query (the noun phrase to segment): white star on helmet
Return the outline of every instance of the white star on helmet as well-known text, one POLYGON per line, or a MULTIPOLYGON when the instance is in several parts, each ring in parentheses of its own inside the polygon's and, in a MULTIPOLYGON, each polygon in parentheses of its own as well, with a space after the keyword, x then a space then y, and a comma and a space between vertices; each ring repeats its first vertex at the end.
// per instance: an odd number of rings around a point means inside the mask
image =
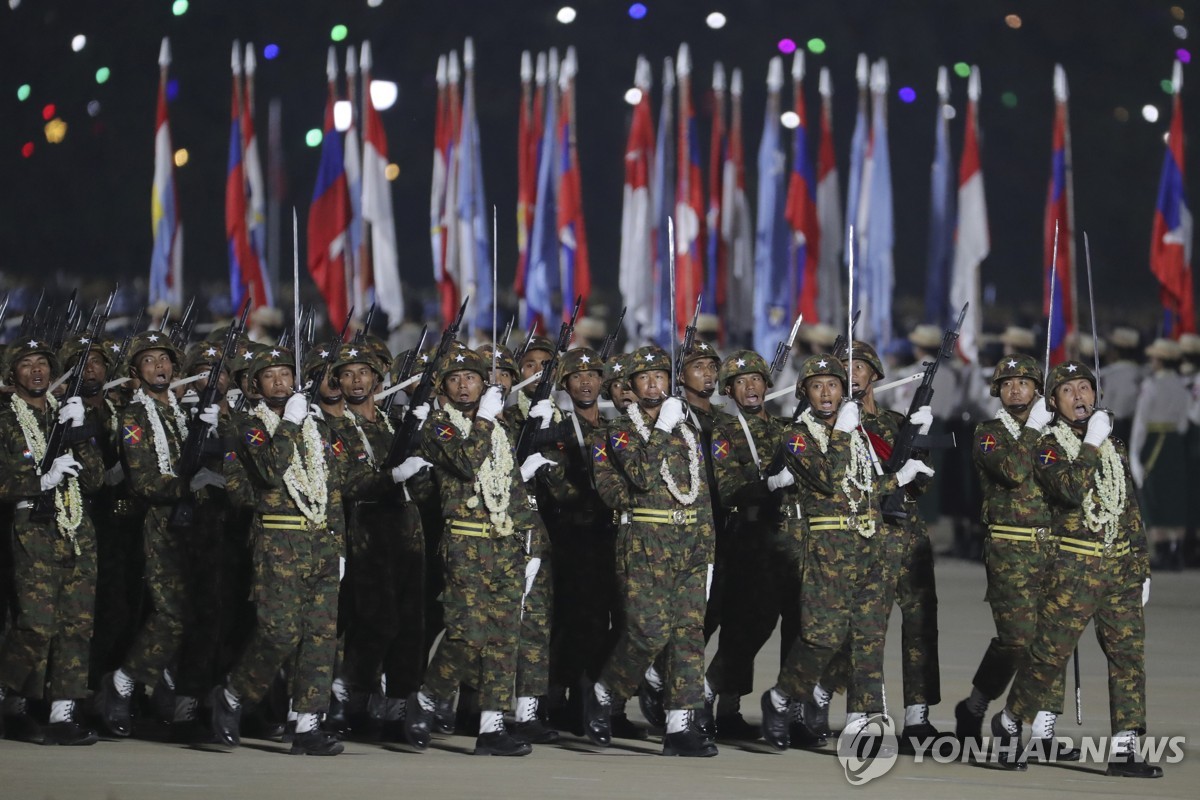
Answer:
POLYGON ((348 352, 348 356, 351 357, 355 357, 357 356, 359 351, 355 348, 351 348, 348 352))
POLYGON ((323 359, 327 359, 329 355, 329 351, 324 349, 319 351, 319 357, 323 359))
POLYGON ((155 334, 152 334, 148 337, 148 341, 153 343, 158 341, 159 337, 155 334))
POLYGON ((822 369, 827 367, 828 365, 828 361, 824 359, 821 359, 817 364, 818 367, 822 369))
POLYGON ((618 363, 613 365, 613 371, 614 373, 618 373, 622 371, 622 364, 618 363))
POLYGON ((455 361, 457 363, 461 363, 465 362, 465 358, 461 353, 457 355, 456 354, 455 361))
POLYGON ((581 360, 580 358, 581 363, 585 364, 589 364, 591 361, 590 356, 586 355, 581 356, 581 360))
POLYGON ((742 358, 738 358, 736 361, 736 367, 741 368, 746 365, 746 361, 742 358))
POLYGON ((214 357, 217 355, 217 351, 214 347, 210 347, 205 350, 204 354, 209 357, 214 357))
POLYGON ((115 353, 119 353, 122 348, 118 345, 114 343, 109 346, 110 350, 115 353))
POLYGON ((697 345, 700 350, 708 350, 710 346, 706 343, 702 342, 697 345))
POLYGON ((1078 369, 1077 365, 1073 364, 1068 364, 1066 368, 1066 372, 1074 373, 1078 369))
POLYGON ((242 356, 244 360, 249 361, 253 359, 253 353, 248 350, 242 356))
POLYGON ((1017 363, 1014 359, 1010 359, 1007 363, 1007 367, 1011 369, 1017 367, 1017 363))
POLYGON ((274 349, 270 351, 270 356, 273 358, 278 358, 281 354, 279 350, 278 349, 274 349))
POLYGON ((84 345, 88 344, 91 340, 87 337, 81 337, 79 340, 79 344, 84 345))
POLYGON ((39 346, 39 342, 31 339, 31 340, 27 342, 27 347, 31 348, 35 348, 39 346))
POLYGON ((655 357, 656 356, 652 353, 645 355, 645 360, 647 363, 653 361, 655 357))

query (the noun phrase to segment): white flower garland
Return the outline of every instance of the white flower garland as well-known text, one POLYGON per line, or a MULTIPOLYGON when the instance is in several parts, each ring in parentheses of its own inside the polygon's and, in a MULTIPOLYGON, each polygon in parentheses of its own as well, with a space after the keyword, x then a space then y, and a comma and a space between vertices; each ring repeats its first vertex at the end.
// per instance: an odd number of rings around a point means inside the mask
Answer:
MULTIPOLYGON (((517 406, 522 413, 527 419, 532 406, 532 402, 530 397, 522 391, 517 395, 517 406)), ((552 422, 559 422, 562 417, 561 412, 557 406, 552 403, 552 422)))
MULTIPOLYGON (((1099 449, 1101 462, 1095 489, 1089 489, 1082 504, 1085 524, 1093 531, 1103 531, 1105 547, 1111 546, 1120 532, 1119 522, 1127 501, 1125 474, 1123 465, 1111 439, 1105 439, 1099 449)), ((1077 458, 1083 442, 1067 424, 1059 420, 1050 430, 1071 463, 1077 458)))
POLYGON ((996 414, 996 418, 1001 421, 1005 428, 1014 440, 1019 440, 1021 435, 1021 428, 1017 420, 1004 408, 1000 408, 996 414))
POLYGON ((109 412, 108 427, 110 432, 116 437, 119 427, 119 414, 113 401, 104 397, 104 403, 109 412))
MULTIPOLYGON (((860 500, 864 495, 869 494, 873 485, 872 463, 871 454, 867 449, 869 445, 864 435, 859 435, 855 432, 851 436, 851 456, 850 463, 839 485, 848 503, 851 519, 857 519, 860 500), (852 488, 858 489, 857 500, 852 488)), ((823 454, 828 452, 829 438, 828 427, 815 418, 810 407, 801 414, 801 420, 823 454)), ((875 534, 874 521, 870 525, 857 531, 865 538, 869 538, 875 534)))
MULTIPOLYGON (((324 449, 315 420, 307 415, 301 427, 304 455, 302 456, 299 448, 294 448, 287 469, 284 474, 284 482, 289 495, 304 516, 318 526, 324 526, 327 521, 328 492, 327 488, 328 472, 324 456, 324 449)), ((265 403, 259 403, 250 414, 263 422, 269 436, 274 436, 282 419, 265 403)))
MULTIPOLYGON (((701 479, 699 468, 699 448, 695 435, 689 427, 682 425, 676 428, 687 445, 689 457, 689 489, 685 492, 681 490, 671 474, 665 457, 661 462, 659 471, 671 495, 684 506, 691 506, 698 497, 701 479)), ((648 441, 651 433, 645 422, 637 405, 633 403, 626 412, 643 441, 648 441)))
POLYGON ((800 421, 804 423, 809 433, 817 444, 819 449, 823 454, 827 452, 829 441, 828 426, 822 423, 815 418, 810 407, 805 409, 801 414, 800 421))
MULTIPOLYGON (((130 402, 142 404, 146 408, 158 465, 161 475, 175 475, 172 463, 167 436, 157 403, 139 387, 134 393, 130 402)), ((180 407, 173 392, 167 392, 168 404, 173 414, 177 436, 182 439, 187 428, 187 417, 180 407)))
MULTIPOLYGON (((75 538, 75 532, 83 520, 83 503, 77 477, 66 476, 65 487, 61 483, 54 491, 56 515, 55 520, 59 529, 70 540, 77 555, 81 552, 75 538)), ((36 475, 41 476, 41 462, 46 455, 47 443, 39 422, 26 402, 15 394, 11 398, 10 402, 33 459, 36 475)), ((58 409, 58 401, 51 395, 46 396, 52 414, 58 409)))
MULTIPOLYGON (((492 424, 490 452, 479 468, 473 488, 476 494, 467 502, 469 508, 478 508, 478 499, 481 495, 497 537, 511 536, 515 531, 515 524, 508 511, 511 488, 511 477, 514 466, 512 449, 505 429, 498 421, 492 424)), ((449 403, 444 409, 463 439, 468 438, 472 425, 465 415, 449 403)))

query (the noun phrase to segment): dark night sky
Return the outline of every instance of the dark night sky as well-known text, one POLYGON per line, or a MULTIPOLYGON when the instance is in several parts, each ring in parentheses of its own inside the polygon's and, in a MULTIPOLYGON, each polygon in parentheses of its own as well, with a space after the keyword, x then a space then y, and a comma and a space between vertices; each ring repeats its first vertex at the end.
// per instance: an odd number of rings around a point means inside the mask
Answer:
MULTIPOLYGON (((223 215, 229 104, 229 48, 233 38, 280 45, 279 59, 259 62, 259 135, 265 141, 267 99, 282 99, 290 202, 305 212, 319 154, 304 145, 304 131, 320 126, 325 94, 325 52, 333 24, 349 25, 349 41, 372 40, 377 76, 400 83, 400 100, 383 118, 400 177, 393 183, 405 282, 429 284, 428 204, 437 56, 475 36, 486 184, 500 214, 501 281, 512 274, 515 252, 516 135, 520 51, 575 45, 579 53, 578 112, 584 193, 595 282, 603 288, 616 286, 622 158, 629 108, 622 100, 639 53, 658 65, 685 40, 692 46, 703 141, 707 142, 708 106, 702 92, 718 59, 745 72, 747 162, 752 165, 761 127, 766 67, 780 38, 823 37, 829 50, 809 59, 808 98, 815 105, 817 70, 830 65, 835 81, 835 132, 843 182, 855 106, 854 65, 858 52, 889 59, 893 95, 889 110, 896 207, 898 295, 919 297, 923 289, 937 66, 964 60, 979 64, 982 74, 983 165, 993 238, 983 282, 997 282, 1001 304, 1035 301, 1040 296, 1041 222, 1049 164, 1053 63, 1063 62, 1070 78, 1077 226, 1090 232, 1101 301, 1123 316, 1127 302, 1152 307, 1158 294, 1147 269, 1149 234, 1170 102, 1160 87, 1178 47, 1171 7, 1178 4, 1200 38, 1200 4, 1149 0, 901 0, 646 2, 650 14, 634 22, 621 0, 576 0, 577 22, 564 26, 553 19, 560 2, 385 0, 375 9, 362 0, 196 0, 184 17, 172 17, 170 0, 23 0, 16 10, 0 7, 0 273, 37 282, 52 271, 127 279, 147 273, 150 241, 149 207, 158 47, 161 36, 171 36, 179 93, 170 110, 175 147, 188 147, 191 163, 176 172, 186 233, 185 275, 189 290, 227 275, 223 215), (49 146, 42 135, 41 107, 52 101, 70 127, 65 143, 49 146), (713 32, 703 22, 711 9, 728 14, 727 27, 713 32), (915 87, 919 99, 908 106, 895 99, 896 88, 915 87), (1154 125, 1140 118, 1143 104, 1156 103, 1162 115, 1154 125), (93 75, 101 65, 113 70, 108 84, 96 86, 93 75), (18 103, 16 89, 25 82, 34 86, 30 101, 18 103), (83 53, 71 52, 72 35, 89 37, 83 53), (93 121, 85 108, 95 98, 103 109, 93 121), (1010 12, 1023 17, 1020 30, 1004 24, 1010 12), (1015 109, 1000 103, 1003 91, 1018 96, 1015 109), (20 157, 25 141, 37 143, 33 158, 20 157), (1115 119, 1117 106, 1130 110, 1127 123, 1115 119)), ((1185 80, 1187 127, 1196 130, 1198 102, 1185 80)), ((954 78, 952 102, 962 110, 966 81, 954 78)), ((961 112, 951 127, 957 162, 963 118, 961 112)))

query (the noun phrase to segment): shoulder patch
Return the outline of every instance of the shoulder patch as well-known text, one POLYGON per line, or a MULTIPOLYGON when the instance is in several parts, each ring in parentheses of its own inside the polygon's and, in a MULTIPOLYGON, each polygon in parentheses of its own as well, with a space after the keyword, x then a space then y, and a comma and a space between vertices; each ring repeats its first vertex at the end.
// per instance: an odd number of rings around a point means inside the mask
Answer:
POLYGON ((1058 458, 1056 451, 1052 448, 1047 447, 1042 450, 1037 457, 1040 464, 1044 467, 1052 465, 1057 462, 1058 458))
POLYGON ((341 439, 335 437, 329 445, 329 449, 334 456, 341 456, 345 450, 345 445, 341 439))
POLYGON ((807 448, 807 443, 804 437, 799 434, 793 434, 787 444, 788 450, 794 455, 798 455, 804 453, 807 448))
POLYGON ((608 459, 607 446, 605 442, 600 442, 593 445, 593 458, 596 463, 606 463, 608 459))
POLYGON ((614 450, 623 450, 628 446, 629 442, 628 434, 624 430, 611 436, 610 440, 614 450))
POLYGON ((724 459, 731 454, 731 446, 728 440, 722 438, 712 440, 712 457, 719 461, 724 459))
POLYGON ((128 424, 123 426, 122 431, 122 439, 125 445, 139 445, 143 439, 143 432, 141 427, 136 424, 128 424))
POLYGON ((251 446, 258 447, 267 443, 267 435, 262 429, 254 428, 246 431, 244 435, 246 444, 251 446))
POLYGON ((224 460, 227 462, 231 462, 237 459, 237 452, 232 450, 225 453, 224 460))
POLYGON ((440 441, 449 441, 454 438, 456 431, 455 427, 448 423, 439 423, 436 428, 436 434, 440 441))
POLYGON ((33 460, 33 455, 30 449, 27 448, 22 451, 22 459, 33 460))
POLYGON ((985 454, 991 453, 996 448, 997 444, 996 437, 989 433, 979 437, 978 443, 981 451, 985 454))

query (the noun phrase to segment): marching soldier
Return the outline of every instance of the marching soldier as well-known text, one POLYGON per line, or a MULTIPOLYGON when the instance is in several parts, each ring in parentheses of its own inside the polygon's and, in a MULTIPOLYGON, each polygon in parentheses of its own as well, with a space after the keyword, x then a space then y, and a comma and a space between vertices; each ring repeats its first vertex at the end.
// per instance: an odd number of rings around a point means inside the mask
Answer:
MULTIPOLYGON (((1150 569, 1145 534, 1123 443, 1110 437, 1113 422, 1107 412, 1096 413, 1095 378, 1087 366, 1071 360, 1055 367, 1047 378, 1047 395, 1056 418, 1037 442, 1035 476, 1051 506, 1054 532, 1061 538, 1027 661, 1018 669, 1004 709, 992 717, 991 728, 1002 747, 1020 747, 1022 725, 1050 704, 1054 686, 1088 622, 1094 620, 1102 648, 1108 660, 1110 721, 1114 742, 1107 774, 1128 777, 1162 777, 1162 768, 1144 762, 1138 752, 1137 737, 1146 731, 1143 607, 1149 596, 1150 569)), ((1025 768, 1026 750, 1016 755, 1001 753, 1000 764, 1013 769, 1025 768)))
MULTIPOLYGON (((1019 354, 1003 357, 994 370, 991 392, 1004 404, 996 419, 981 423, 975 430, 972 457, 981 479, 984 495, 983 520, 988 530, 984 561, 987 572, 987 600, 991 606, 996 631, 973 678, 970 696, 956 705, 956 734, 960 739, 981 741, 981 730, 988 703, 1000 697, 1026 656, 1036 633, 1038 617, 1058 554, 1058 540, 1054 533, 1050 507, 1034 474, 1037 443, 1055 416, 1040 394, 1043 384, 1042 370, 1031 356, 1019 354)), ((1032 735, 1045 757, 1055 760, 1076 760, 1080 752, 1059 746, 1054 740, 1054 723, 1063 710, 1064 680, 1060 671, 1034 718, 1032 735)))
POLYGON ((651 682, 648 674, 656 657, 665 652, 665 674, 660 675, 667 710, 663 755, 716 756, 716 744, 697 729, 694 714, 705 705, 703 618, 714 547, 712 511, 698 431, 689 424, 683 402, 668 395, 671 359, 660 347, 650 346, 636 350, 628 379, 639 401, 628 408, 626 416, 613 421, 599 458, 612 461, 629 484, 630 525, 622 531, 618 546, 618 578, 623 588, 626 624, 591 693, 585 695, 585 732, 594 744, 607 747, 611 742, 611 717, 614 700, 627 699, 642 682, 651 682))
POLYGON ((412 410, 425 420, 421 452, 437 469, 444 527, 441 543, 445 586, 443 597, 446 632, 428 667, 423 687, 409 698, 405 726, 406 738, 415 749, 427 750, 438 703, 450 700, 462 682, 477 689, 481 711, 475 754, 521 756, 531 752, 530 742, 512 737, 504 725, 503 713, 512 708, 512 688, 516 677, 523 594, 527 588, 526 570, 535 519, 527 501, 525 484, 546 461, 537 452, 520 465, 514 463, 512 435, 502 418, 503 394, 499 386, 482 387, 491 369, 477 352, 465 349, 448 354, 440 370, 444 407, 431 413, 426 407, 412 410))
POLYGON ((4 377, 14 391, 0 402, 0 500, 16 504, 12 520, 15 621, 0 645, 0 699, 4 700, 0 736, 6 727, 9 737, 43 744, 90 745, 97 741, 96 733, 80 725, 75 718, 75 701, 86 694, 96 575, 96 540, 83 495, 93 495, 101 486, 103 467, 99 451, 92 440, 80 438, 86 413, 80 397, 70 397, 61 404, 47 392, 56 367, 55 355, 47 344, 33 338, 9 346, 4 377), (69 426, 67 437, 70 447, 41 471, 54 421, 69 426), (42 729, 28 712, 27 699, 40 699, 45 692, 51 702, 49 724, 42 729), (49 491, 53 497, 51 518, 42 522, 31 517, 36 500, 49 491))

